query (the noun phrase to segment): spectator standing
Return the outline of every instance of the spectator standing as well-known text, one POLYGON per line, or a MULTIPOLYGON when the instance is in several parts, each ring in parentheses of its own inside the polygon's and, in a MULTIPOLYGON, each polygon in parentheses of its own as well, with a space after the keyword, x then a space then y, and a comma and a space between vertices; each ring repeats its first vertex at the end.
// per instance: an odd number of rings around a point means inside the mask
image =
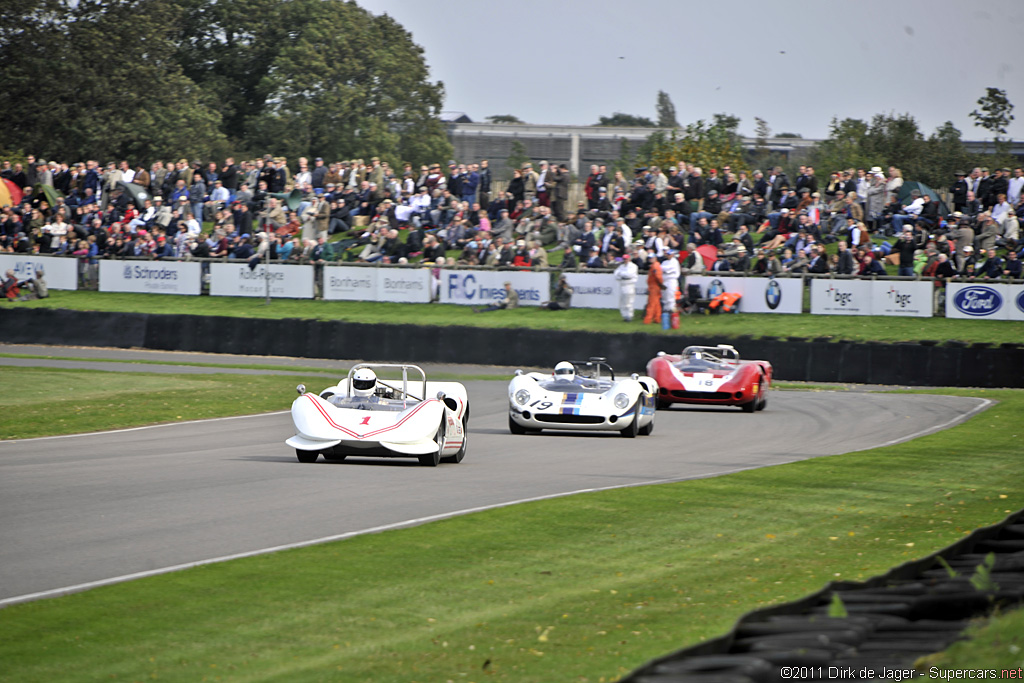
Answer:
MULTIPOLYGON (((632 322, 634 314, 634 306, 636 295, 636 285, 638 278, 638 268, 631 258, 627 258, 615 269, 614 276, 620 285, 619 308, 622 319, 626 322, 632 322)), ((634 249, 630 248, 628 256, 633 256, 634 249)))

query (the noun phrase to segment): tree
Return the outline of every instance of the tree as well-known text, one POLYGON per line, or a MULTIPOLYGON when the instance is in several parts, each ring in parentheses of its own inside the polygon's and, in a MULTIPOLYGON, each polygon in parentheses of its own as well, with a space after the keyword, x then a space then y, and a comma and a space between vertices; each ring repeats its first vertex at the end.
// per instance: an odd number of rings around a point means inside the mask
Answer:
POLYGON ((658 118, 657 126, 665 128, 678 128, 679 124, 676 118, 676 111, 669 95, 663 91, 658 90, 656 107, 658 118))
POLYGON ((718 168, 727 165, 737 168, 742 167, 742 150, 734 131, 720 125, 710 125, 701 119, 679 131, 673 130, 667 136, 662 130, 652 134, 638 152, 638 159, 667 168, 682 160, 705 169, 718 168))
POLYGON ((802 139, 802 135, 800 134, 789 132, 781 132, 774 136, 775 138, 784 139, 802 139))
POLYGON ((494 115, 485 117, 485 120, 497 124, 522 124, 526 122, 513 115, 506 114, 504 115, 494 115))
POLYGON ((595 125, 602 126, 644 127, 656 127, 656 124, 651 120, 645 117, 636 116, 619 112, 615 112, 611 117, 600 117, 599 122, 595 125))
POLYGON ((755 117, 755 130, 756 146, 755 151, 760 153, 767 152, 767 140, 771 134, 771 130, 766 121, 759 117, 755 117))
POLYGON ((521 168, 523 164, 531 160, 522 142, 517 139, 513 139, 510 146, 510 151, 506 161, 506 165, 509 170, 510 178, 513 169, 521 168))
POLYGON ((967 170, 972 165, 970 157, 961 140, 961 132, 948 120, 934 131, 926 142, 920 180, 932 187, 941 188, 948 186, 957 170, 967 170))
POLYGON ((221 118, 215 101, 191 81, 173 58, 179 10, 170 0, 111 0, 107 1, 39 0, 22 4, 16 9, 9 3, 2 12, 0 26, 18 25, 19 31, 0 30, 0 93, 0 114, 5 122, 0 135, 0 148, 24 148, 39 154, 71 160, 147 160, 224 152, 225 136, 220 132, 221 118), (131 17, 131 31, 125 31, 126 17, 131 17))
POLYGON ((975 126, 984 128, 993 134, 997 149, 999 149, 1002 135, 1006 134, 1008 125, 1016 118, 1012 115, 1013 106, 1009 101, 1005 91, 997 88, 988 87, 985 95, 977 100, 980 110, 974 110, 969 114, 976 121, 975 126))

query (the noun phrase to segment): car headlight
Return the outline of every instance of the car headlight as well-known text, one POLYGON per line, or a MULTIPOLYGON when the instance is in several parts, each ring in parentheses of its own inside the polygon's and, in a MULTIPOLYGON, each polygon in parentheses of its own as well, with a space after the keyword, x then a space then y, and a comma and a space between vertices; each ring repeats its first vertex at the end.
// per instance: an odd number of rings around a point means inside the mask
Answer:
POLYGON ((614 398, 614 404, 616 408, 621 409, 625 409, 629 404, 629 396, 623 393, 618 393, 614 398))
POLYGON ((524 389, 520 389, 515 393, 514 398, 517 404, 524 405, 528 403, 530 399, 530 394, 528 390, 524 389))

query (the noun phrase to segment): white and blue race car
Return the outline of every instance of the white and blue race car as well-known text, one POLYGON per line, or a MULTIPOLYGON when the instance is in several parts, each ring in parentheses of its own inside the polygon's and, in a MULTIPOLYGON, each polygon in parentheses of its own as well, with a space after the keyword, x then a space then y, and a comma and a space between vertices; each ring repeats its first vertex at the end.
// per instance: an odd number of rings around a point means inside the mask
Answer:
POLYGON ((618 378, 604 358, 592 358, 588 361, 561 361, 551 374, 517 370, 509 386, 509 430, 513 435, 546 430, 617 431, 627 438, 653 433, 658 385, 651 377, 634 374, 618 378))

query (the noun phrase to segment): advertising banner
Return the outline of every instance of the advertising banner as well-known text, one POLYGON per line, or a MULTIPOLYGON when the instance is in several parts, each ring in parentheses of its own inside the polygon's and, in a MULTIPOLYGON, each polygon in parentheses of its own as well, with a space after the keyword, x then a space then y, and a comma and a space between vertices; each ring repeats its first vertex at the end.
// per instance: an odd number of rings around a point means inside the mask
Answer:
POLYGON ((1007 306, 1007 318, 1010 320, 1015 320, 1019 321, 1024 320, 1024 285, 1008 285, 1008 293, 1009 303, 1007 306))
MULTIPOLYGON (((247 263, 212 263, 210 267, 210 296, 221 296, 264 297, 267 293, 266 277, 268 273, 267 266, 261 264, 251 270, 247 263)), ((311 299, 314 295, 313 281, 314 267, 307 265, 281 265, 271 264, 269 268, 270 296, 278 298, 300 298, 311 299)))
POLYGON ((440 269, 440 303, 446 303, 477 306, 486 305, 505 297, 504 282, 509 281, 517 292, 521 306, 537 306, 551 298, 550 275, 545 272, 458 270, 440 269))
POLYGON ((1016 301, 1011 290, 1020 287, 1001 284, 975 283, 958 283, 946 284, 946 317, 965 319, 993 319, 1004 320, 1009 319, 1011 309, 1019 307, 1016 301))
POLYGON ((429 303, 431 299, 431 270, 424 268, 394 268, 382 267, 375 269, 377 290, 376 301, 411 303, 429 303))
POLYGON ((892 281, 871 281, 871 314, 876 315, 910 317, 933 317, 933 302, 935 287, 932 281, 892 281))
POLYGON ((588 308, 617 309, 619 305, 620 286, 612 274, 604 273, 566 272, 567 283, 574 289, 571 305, 575 308, 588 308))
POLYGON ((323 300, 356 300, 373 301, 377 300, 377 281, 375 268, 359 267, 339 267, 325 266, 323 270, 323 300))
POLYGON ((199 295, 201 291, 201 266, 198 262, 148 261, 114 261, 100 260, 99 265, 99 292, 123 292, 186 295, 199 295))
POLYGON ((76 290, 78 283, 78 258, 50 257, 28 254, 0 254, 0 273, 5 273, 9 270, 13 270, 19 281, 33 278, 38 270, 42 270, 48 288, 60 290, 76 290))
POLYGON ((815 279, 811 281, 811 314, 847 315, 872 315, 872 293, 874 282, 865 280, 849 280, 815 279))
POLYGON ((686 275, 685 285, 695 284, 700 286, 703 298, 710 298, 726 292, 740 293, 739 313, 773 313, 798 314, 802 312, 803 304, 803 282, 801 278, 721 277, 710 275, 686 275))

